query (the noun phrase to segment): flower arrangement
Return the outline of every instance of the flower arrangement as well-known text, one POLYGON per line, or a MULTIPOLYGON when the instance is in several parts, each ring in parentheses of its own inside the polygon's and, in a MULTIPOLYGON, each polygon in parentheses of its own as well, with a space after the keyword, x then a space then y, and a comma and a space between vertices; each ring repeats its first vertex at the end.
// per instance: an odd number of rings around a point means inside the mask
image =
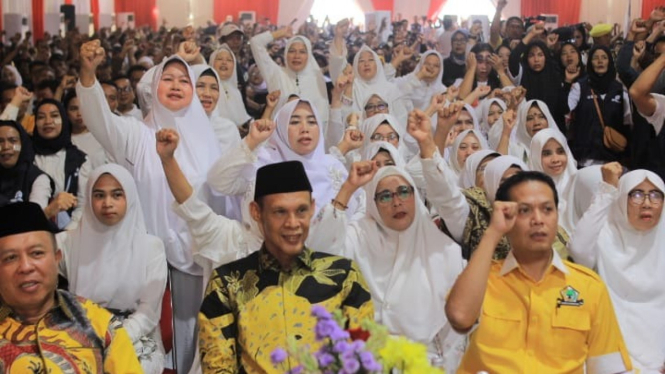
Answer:
POLYGON ((275 349, 271 355, 272 362, 277 367, 286 361, 289 356, 296 360, 300 365, 287 372, 289 374, 377 374, 399 372, 406 374, 444 374, 443 370, 431 366, 427 356, 427 350, 425 346, 411 341, 404 337, 391 337, 386 328, 372 321, 366 320, 361 323, 361 328, 345 330, 341 327, 347 324, 340 310, 331 314, 321 306, 314 306, 311 313, 317 320, 314 330, 316 340, 323 343, 318 351, 311 353, 309 347, 299 347, 295 339, 290 336, 287 350, 280 348, 275 349))

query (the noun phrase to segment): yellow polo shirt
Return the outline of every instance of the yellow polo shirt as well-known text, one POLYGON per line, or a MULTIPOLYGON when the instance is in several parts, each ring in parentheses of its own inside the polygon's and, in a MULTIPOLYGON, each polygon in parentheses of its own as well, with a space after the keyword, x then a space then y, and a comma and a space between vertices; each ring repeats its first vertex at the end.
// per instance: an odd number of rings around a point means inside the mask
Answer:
POLYGON ((631 364, 606 287, 597 274, 587 268, 562 260, 554 250, 552 263, 540 282, 533 281, 520 267, 511 251, 506 259, 495 261, 491 268, 486 292, 478 325, 471 333, 468 349, 464 356, 458 373, 476 373, 483 370, 492 373, 542 373, 584 373, 584 366, 589 374, 605 373, 610 374, 631 370, 631 364))

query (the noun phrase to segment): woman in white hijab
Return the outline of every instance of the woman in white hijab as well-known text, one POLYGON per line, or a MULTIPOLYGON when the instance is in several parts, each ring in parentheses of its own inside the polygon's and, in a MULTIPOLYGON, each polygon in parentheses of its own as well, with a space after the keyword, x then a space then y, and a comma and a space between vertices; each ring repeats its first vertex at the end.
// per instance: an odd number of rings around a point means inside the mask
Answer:
POLYGON ((219 82, 220 99, 215 110, 218 116, 229 119, 238 127, 243 125, 252 120, 251 116, 247 112, 242 97, 241 93, 238 88, 237 65, 234 53, 226 43, 221 45, 219 49, 212 53, 209 59, 209 66, 215 69, 219 82))
POLYGON ((133 179, 127 170, 116 164, 107 164, 92 171, 88 180, 82 221, 76 230, 61 232, 56 236, 59 248, 63 251, 63 259, 60 263, 60 270, 63 276, 68 279, 70 291, 93 301, 110 310, 122 319, 123 326, 131 339, 145 373, 161 374, 164 367, 164 350, 159 332, 162 298, 166 287, 167 267, 163 243, 159 238, 147 234, 143 215, 136 186, 133 179))
MULTIPOLYGON (((390 333, 404 336, 427 345, 429 358, 437 362, 442 362, 448 372, 454 372, 463 351, 464 338, 453 331, 442 311, 444 307, 447 294, 463 267, 460 246, 440 231, 431 220, 427 209, 422 202, 413 181, 407 172, 396 166, 386 166, 379 169, 374 163, 368 161, 355 164, 347 182, 333 204, 326 205, 324 214, 337 217, 328 229, 335 234, 333 251, 357 262, 368 283, 375 309, 375 320, 388 327, 390 333), (356 222, 349 222, 337 207, 346 205, 345 197, 364 184, 367 206, 367 216, 356 222)), ((440 188, 433 180, 428 181, 428 188, 432 190, 440 188)))
POLYGON ((261 74, 267 82, 269 92, 280 90, 281 94, 276 109, 281 108, 287 101, 290 96, 295 94, 299 97, 308 101, 315 107, 318 114, 325 134, 329 115, 329 104, 326 84, 322 73, 312 53, 312 48, 309 39, 300 35, 289 38, 285 47, 285 67, 279 66, 272 58, 268 52, 267 45, 277 39, 290 36, 292 33, 291 26, 272 32, 268 31, 254 36, 250 41, 252 53, 261 74))
POLYGON ((164 128, 178 129, 181 139, 180 146, 176 152, 176 157, 183 171, 204 203, 217 205, 211 193, 205 182, 207 172, 220 155, 219 146, 209 120, 200 102, 194 98, 194 74, 183 59, 175 56, 164 60, 156 69, 152 81, 152 108, 144 122, 131 118, 115 116, 110 110, 103 91, 95 76, 95 69, 102 61, 104 52, 97 40, 83 44, 81 48, 81 76, 76 88, 81 105, 81 114, 90 131, 116 162, 129 170, 136 182, 140 199, 145 216, 148 233, 158 236, 164 243, 169 264, 176 269, 172 274, 175 326, 176 334, 182 338, 176 340, 178 368, 187 372, 193 359, 194 345, 193 341, 195 320, 203 293, 202 270, 193 260, 191 238, 185 221, 178 217, 171 208, 173 198, 169 190, 159 157, 155 152, 155 131, 164 128))
MULTIPOLYGON (((480 127, 483 134, 490 140, 490 145, 492 142, 490 135, 494 124, 500 119, 502 115, 507 109, 505 102, 497 97, 481 101, 480 127)), ((496 133, 496 129, 492 132, 496 133)), ((500 131, 498 135, 500 138, 500 131)))
POLYGON ((18 87, 22 86, 23 82, 22 76, 16 67, 12 65, 5 65, 2 69, 1 73, 1 77, 3 82, 12 83, 18 87))
POLYGON ((359 112, 365 111, 363 105, 372 95, 377 94, 386 100, 390 109, 390 113, 401 123, 406 123, 409 111, 412 109, 412 104, 404 96, 404 95, 394 83, 388 81, 385 75, 382 63, 377 54, 367 46, 363 45, 354 58, 353 66, 354 76, 353 86, 352 111, 359 112))
POLYGON ((438 52, 434 50, 430 50, 421 55, 420 60, 415 68, 413 72, 403 77, 396 78, 395 83, 403 94, 412 102, 412 107, 425 111, 429 107, 432 96, 443 93, 447 90, 446 86, 442 83, 443 69, 443 60, 438 52))
POLYGON ((459 179, 461 175, 468 157, 478 151, 488 149, 487 144, 482 134, 478 131, 474 129, 462 131, 455 139, 450 149, 449 162, 451 169, 459 179))
MULTIPOLYGON (((244 195, 242 206, 242 220, 261 242, 262 236, 255 221, 250 217, 249 204, 253 200, 255 185, 256 170, 262 166, 278 162, 298 160, 303 164, 313 189, 312 195, 317 203, 315 217, 322 206, 334 198, 348 173, 345 167, 333 156, 325 154, 322 136, 323 132, 315 109, 307 100, 293 100, 282 107, 276 114, 275 122, 262 120, 253 124, 247 137, 235 148, 228 152, 215 163, 208 174, 208 183, 219 193, 230 196, 244 195)), ((310 229, 307 245, 314 249, 326 248, 328 244, 317 241, 322 236, 316 235, 317 228, 324 226, 317 218, 310 229)), ((351 200, 347 213, 350 218, 364 215, 364 198, 358 195, 351 200)))
POLYGON ((558 129, 547 128, 540 131, 533 136, 530 146, 530 151, 529 166, 530 170, 543 172, 552 178, 556 185, 559 194, 563 194, 572 180, 577 170, 577 163, 572 154, 568 146, 566 138, 558 129))
POLYGON ((537 100, 531 100, 520 106, 518 110, 514 141, 511 140, 509 147, 509 153, 527 163, 530 157, 530 146, 532 137, 539 131, 547 128, 558 129, 557 125, 552 116, 547 106, 544 102, 537 100))
POLYGON ((228 118, 223 116, 219 109, 223 102, 225 101, 220 89, 220 84, 221 80, 216 70, 204 64, 191 66, 196 78, 196 93, 209 119, 216 136, 219 143, 219 147, 222 153, 238 144, 241 140, 237 125, 228 118))
POLYGON ((486 164, 493 159, 500 156, 500 154, 490 149, 482 149, 472 154, 467 158, 460 176, 460 187, 463 189, 467 189, 477 187, 481 189, 484 188, 484 172, 486 164))
POLYGON ((376 161, 379 167, 388 166, 396 166, 402 168, 406 167, 406 163, 400 154, 393 144, 385 141, 374 141, 365 147, 362 156, 362 160, 376 161))
POLYGON ((603 180, 590 207, 578 224, 578 229, 572 239, 570 250, 577 262, 596 270, 606 283, 634 368, 641 373, 662 373, 665 356, 665 322, 662 317, 665 309, 665 292, 663 288, 665 281, 665 221, 662 216, 665 185, 660 177, 646 170, 635 170, 620 177, 623 168, 617 163, 610 163, 602 166, 603 180))

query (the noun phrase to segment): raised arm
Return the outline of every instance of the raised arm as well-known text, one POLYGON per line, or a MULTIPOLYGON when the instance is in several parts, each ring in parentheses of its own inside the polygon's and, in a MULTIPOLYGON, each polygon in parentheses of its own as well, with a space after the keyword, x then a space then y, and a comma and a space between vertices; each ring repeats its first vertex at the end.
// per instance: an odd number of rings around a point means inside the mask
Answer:
POLYGON ((485 295, 494 252, 496 247, 504 235, 511 230, 515 223, 517 212, 517 203, 496 201, 493 205, 493 212, 490 224, 473 254, 467 266, 460 275, 451 290, 445 308, 445 313, 451 325, 457 332, 464 333, 469 331, 478 320, 485 295))
POLYGON ((222 156, 211 168, 208 173, 207 179, 209 186, 221 194, 230 195, 241 195, 247 192, 250 187, 250 180, 242 177, 242 171, 247 167, 253 164, 257 158, 255 152, 261 144, 269 138, 274 131, 275 127, 275 123, 270 120, 261 119, 250 124, 249 133, 240 143, 236 148, 230 150, 222 156))
POLYGON ((95 70, 104 58, 105 53, 98 40, 84 43, 81 48, 81 65, 80 78, 76 88, 78 98, 80 102, 81 114, 88 129, 95 138, 117 163, 125 166, 132 165, 137 158, 139 151, 147 140, 145 135, 150 134, 142 123, 133 118, 117 116, 111 112, 102 89, 95 76, 95 70))
POLYGON ((454 240, 461 242, 467 217, 469 213, 469 205, 457 184, 456 180, 448 168, 445 161, 441 156, 437 149, 432 133, 431 118, 419 110, 415 110, 410 113, 408 123, 408 133, 418 141, 423 172, 426 183, 427 198, 437 210, 444 220, 454 240))
POLYGON ((466 98, 471 92, 473 88, 473 83, 474 83, 477 64, 475 53, 468 52, 466 59, 466 71, 464 77, 460 86, 460 90, 459 94, 461 98, 466 98))
MULTIPOLYGON (((617 188, 622 171, 621 165, 615 161, 601 166, 601 172, 603 177, 603 181, 599 189, 596 193, 591 204, 576 225, 569 244, 569 249, 571 254, 577 263, 595 269, 597 265, 598 249, 595 244, 599 234, 607 220, 610 206, 616 200, 618 193, 617 188)), ((568 209, 574 209, 574 207, 568 207, 568 209)))
POLYGON ((665 68, 665 54, 661 54, 654 62, 641 73, 630 88, 629 92, 639 112, 646 117, 650 117, 654 115, 656 108, 656 101, 651 93, 652 88, 662 72, 665 68))
MULTIPOLYGON (((261 75, 267 79, 275 74, 279 73, 281 68, 272 58, 268 52, 267 45, 274 40, 286 37, 290 37, 293 36, 293 31, 290 25, 273 32, 268 31, 257 35, 251 38, 250 43, 252 54, 261 73, 261 75)), ((272 87, 268 87, 271 89, 276 89, 272 87)))
POLYGON ((240 223, 230 220, 225 217, 215 214, 211 208, 197 198, 192 187, 181 170, 174 155, 180 137, 174 129, 163 129, 156 133, 157 146, 157 152, 160 158, 169 187, 175 199, 174 212, 186 221, 194 243, 194 260, 205 269, 209 275, 213 269, 242 257, 247 254, 246 250, 245 235, 240 223))
POLYGON ((503 10, 507 4, 507 0, 499 0, 497 4, 496 11, 490 27, 490 38, 489 43, 495 50, 499 45, 501 41, 501 37, 500 33, 501 29, 501 18, 503 10))

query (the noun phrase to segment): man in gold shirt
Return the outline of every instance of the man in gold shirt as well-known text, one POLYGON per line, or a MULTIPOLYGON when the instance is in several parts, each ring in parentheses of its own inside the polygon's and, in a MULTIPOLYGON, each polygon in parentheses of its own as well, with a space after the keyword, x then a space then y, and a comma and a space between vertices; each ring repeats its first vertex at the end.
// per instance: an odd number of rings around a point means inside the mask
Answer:
POLYGON ((119 320, 106 310, 90 301, 57 289, 58 263, 62 256, 48 222, 40 206, 34 203, 13 203, 0 208, 0 298, 2 302, 0 309, 0 373, 93 373, 134 374, 143 372, 137 358, 131 341, 119 320))
POLYGON ((451 290, 446 307, 446 313, 453 328, 462 333, 470 332, 470 342, 457 373, 474 373, 484 371, 492 373, 573 373, 606 374, 623 373, 631 370, 631 364, 606 287, 597 275, 590 269, 562 260, 552 248, 558 224, 558 199, 554 183, 546 175, 536 172, 521 172, 504 181, 497 193, 490 225, 465 269, 451 290), (513 249, 505 260, 491 260, 495 247, 505 233, 513 249))
POLYGON ((203 373, 243 373, 286 372, 298 365, 288 360, 276 367, 271 363, 270 355, 277 347, 286 348, 288 337, 295 337, 303 347, 307 344, 316 349, 314 329, 316 320, 311 314, 312 305, 321 305, 329 311, 341 309, 353 329, 365 318, 373 318, 373 307, 367 285, 355 263, 349 259, 312 251, 304 246, 314 209, 314 203, 311 193, 312 189, 302 164, 296 160, 264 166, 257 171, 255 196, 250 208, 252 218, 260 225, 264 238, 261 249, 242 259, 216 268, 206 290, 199 317, 199 347, 203 373))

